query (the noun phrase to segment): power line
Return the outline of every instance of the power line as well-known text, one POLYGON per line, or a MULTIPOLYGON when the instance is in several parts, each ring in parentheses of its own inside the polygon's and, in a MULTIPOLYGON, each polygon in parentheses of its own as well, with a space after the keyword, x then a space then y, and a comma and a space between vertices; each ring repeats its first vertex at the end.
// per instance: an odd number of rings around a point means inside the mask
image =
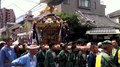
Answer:
POLYGON ((22 11, 25 12, 24 10, 14 3, 11 4, 6 7, 9 7, 13 5, 18 8, 22 11))
POLYGON ((32 10, 38 6, 40 6, 38 5, 43 6, 41 5, 39 5, 43 3, 39 3, 26 12, 25 13, 25 14, 22 15, 17 18, 18 19, 24 17, 26 13, 28 13, 30 11, 34 11, 32 10))
POLYGON ((25 1, 37 4, 39 3, 31 0, 25 0, 25 1))
POLYGON ((23 18, 26 13, 27 13, 31 11, 36 7, 45 2, 47 1, 43 1, 41 2, 40 2, 36 5, 26 12, 25 13, 24 15, 23 15, 19 16, 17 19, 19 19, 20 16, 20 18, 21 18, 22 16, 23 18))
POLYGON ((40 5, 38 6, 33 9, 32 8, 32 12, 37 11, 35 10, 40 10, 40 8, 42 8, 46 6, 47 5, 40 5))
POLYGON ((41 2, 40 2, 36 5, 26 12, 26 13, 33 10, 34 8, 45 2, 46 2, 46 0, 41 2))
POLYGON ((42 3, 39 3, 33 7, 29 10, 27 12, 31 11, 36 7, 42 3))

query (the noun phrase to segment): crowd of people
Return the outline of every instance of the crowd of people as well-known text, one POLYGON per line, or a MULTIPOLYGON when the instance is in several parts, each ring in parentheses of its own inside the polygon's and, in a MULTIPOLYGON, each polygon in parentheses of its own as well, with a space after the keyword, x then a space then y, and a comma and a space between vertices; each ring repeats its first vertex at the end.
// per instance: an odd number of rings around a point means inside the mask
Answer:
POLYGON ((118 40, 115 39, 111 40, 106 40, 102 42, 93 42, 83 43, 78 41, 76 42, 63 43, 57 44, 59 47, 53 42, 48 43, 48 47, 45 46, 47 45, 37 45, 36 43, 30 44, 21 44, 21 43, 12 47, 13 42, 12 38, 8 38, 4 40, 6 41, 1 41, 0 44, 0 67, 120 67, 120 52, 118 40))

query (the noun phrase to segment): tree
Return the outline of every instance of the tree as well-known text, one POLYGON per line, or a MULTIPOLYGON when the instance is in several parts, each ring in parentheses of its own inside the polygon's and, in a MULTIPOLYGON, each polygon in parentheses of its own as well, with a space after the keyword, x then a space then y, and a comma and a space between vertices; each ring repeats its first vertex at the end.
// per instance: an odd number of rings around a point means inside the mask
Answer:
POLYGON ((65 21, 68 25, 69 31, 70 29, 69 34, 69 39, 74 40, 78 39, 79 38, 84 36, 87 30, 91 28, 91 27, 86 24, 84 25, 82 25, 80 20, 79 20, 77 15, 73 14, 65 13, 58 13, 57 15, 65 21))

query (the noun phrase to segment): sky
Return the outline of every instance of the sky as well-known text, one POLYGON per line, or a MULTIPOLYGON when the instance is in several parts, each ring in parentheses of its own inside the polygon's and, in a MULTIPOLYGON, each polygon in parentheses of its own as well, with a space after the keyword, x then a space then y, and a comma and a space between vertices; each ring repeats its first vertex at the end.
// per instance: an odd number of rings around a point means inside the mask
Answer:
POLYGON ((117 10, 120 10, 120 0, 102 0, 106 6, 105 13, 108 14, 117 10))
MULTIPOLYGON (((16 17, 18 17, 24 14, 26 14, 26 12, 27 12, 33 7, 37 5, 40 1, 41 0, 1 0, 1 7, 3 8, 4 7, 9 9, 13 9, 15 13, 16 17)), ((120 9, 120 0, 102 0, 102 3, 106 5, 106 7, 105 11, 106 15, 110 13, 120 9)), ((32 10, 34 11, 33 14, 35 13, 36 17, 39 13, 39 12, 45 8, 46 4, 42 4, 37 7, 40 7, 36 9, 36 8, 32 10)))
POLYGON ((40 0, 1 0, 1 8, 13 9, 15 13, 16 17, 18 17, 25 14, 31 9, 32 9, 33 13, 34 14, 35 12, 36 15, 39 14, 40 11, 44 9, 42 8, 46 6, 46 4, 43 4, 43 3, 39 5, 35 8, 33 10, 32 8, 38 4, 39 4, 40 0))

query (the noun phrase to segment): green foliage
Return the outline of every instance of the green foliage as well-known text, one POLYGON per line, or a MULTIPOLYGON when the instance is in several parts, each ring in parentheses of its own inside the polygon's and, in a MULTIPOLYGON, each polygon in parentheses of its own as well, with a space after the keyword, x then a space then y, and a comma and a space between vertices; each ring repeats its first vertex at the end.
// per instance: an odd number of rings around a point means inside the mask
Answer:
POLYGON ((24 21, 23 28, 24 32, 29 32, 32 28, 32 23, 28 21, 24 21))
POLYGON ((74 14, 64 13, 58 13, 57 15, 60 17, 65 21, 66 21, 67 25, 68 23, 68 27, 70 31, 69 37, 70 35, 69 39, 70 38, 72 39, 75 40, 85 35, 86 31, 90 28, 86 25, 82 26, 84 25, 81 25, 81 22, 83 21, 79 21, 78 16, 74 14))
POLYGON ((68 24, 70 31, 74 32, 74 30, 80 27, 80 23, 78 23, 79 21, 77 17, 78 16, 74 14, 64 13, 58 13, 60 14, 56 14, 63 19, 65 22, 66 20, 67 25, 68 24))

